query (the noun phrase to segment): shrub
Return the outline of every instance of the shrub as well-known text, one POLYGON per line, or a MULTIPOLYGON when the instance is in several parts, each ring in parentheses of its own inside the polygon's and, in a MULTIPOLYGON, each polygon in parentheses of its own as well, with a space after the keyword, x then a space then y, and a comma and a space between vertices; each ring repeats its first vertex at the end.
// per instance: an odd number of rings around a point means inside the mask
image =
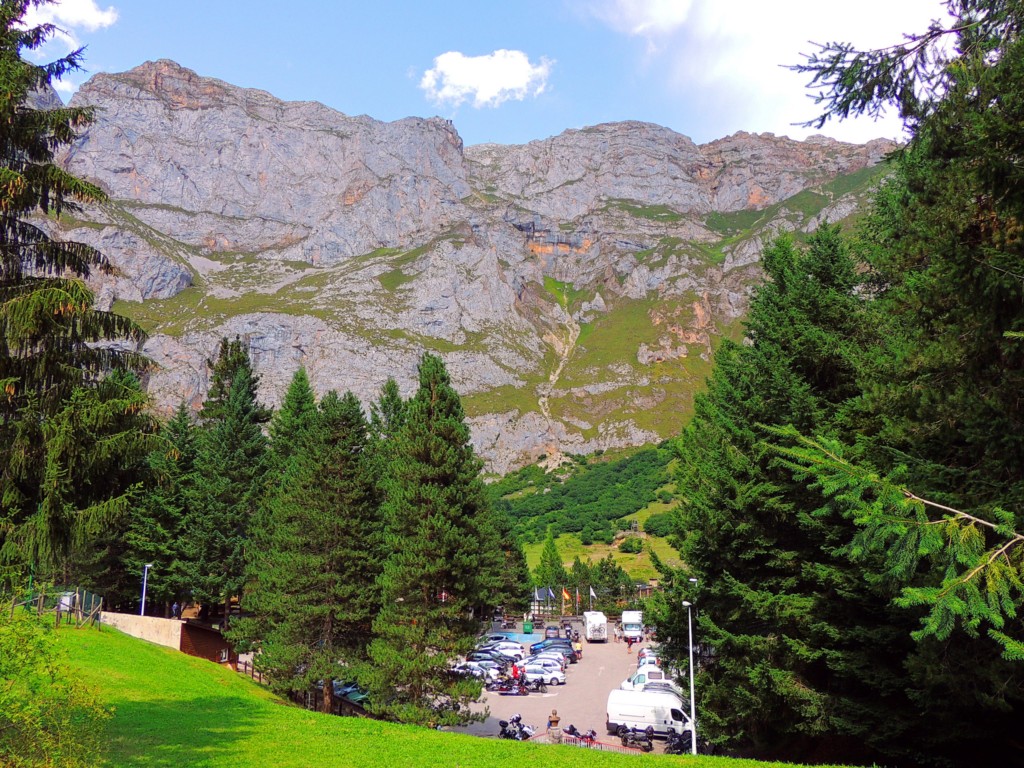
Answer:
POLYGON ((629 537, 624 539, 619 546, 619 551, 624 553, 637 554, 643 551, 643 541, 638 537, 629 537))

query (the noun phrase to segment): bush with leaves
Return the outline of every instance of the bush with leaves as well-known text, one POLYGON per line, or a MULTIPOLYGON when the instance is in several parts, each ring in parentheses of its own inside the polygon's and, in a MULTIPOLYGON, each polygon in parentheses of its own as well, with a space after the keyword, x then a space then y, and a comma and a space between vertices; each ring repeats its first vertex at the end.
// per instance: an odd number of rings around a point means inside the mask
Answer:
POLYGON ((76 679, 58 653, 54 630, 34 616, 17 610, 12 618, 9 611, 0 611, 0 764, 9 768, 33 768, 37 766, 51 768, 86 768, 99 764, 101 724, 109 715, 94 692, 76 679))

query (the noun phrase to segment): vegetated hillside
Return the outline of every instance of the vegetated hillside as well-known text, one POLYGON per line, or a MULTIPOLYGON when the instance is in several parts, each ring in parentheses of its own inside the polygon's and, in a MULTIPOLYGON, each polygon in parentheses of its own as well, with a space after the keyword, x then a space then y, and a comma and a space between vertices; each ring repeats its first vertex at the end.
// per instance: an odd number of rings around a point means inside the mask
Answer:
POLYGON ((455 127, 446 120, 410 118, 391 123, 344 115, 312 102, 287 103, 268 94, 206 78, 166 60, 118 74, 97 74, 76 93, 74 104, 97 107, 97 120, 63 158, 67 168, 107 190, 110 202, 48 224, 63 236, 97 246, 118 268, 117 274, 93 281, 101 304, 138 320, 151 334, 144 351, 156 362, 147 387, 167 411, 183 400, 198 407, 210 382, 206 364, 221 337, 241 336, 251 348, 266 404, 277 404, 294 370, 304 365, 317 392, 353 390, 366 404, 393 375, 406 395, 414 388, 416 362, 424 348, 442 355, 466 406, 477 450, 497 474, 561 452, 582 453, 654 443, 678 433, 707 374, 720 339, 737 336, 751 286, 761 279, 759 256, 763 242, 781 229, 801 233, 854 216, 879 173, 877 163, 894 145, 880 140, 857 146, 819 137, 800 142, 772 135, 739 134, 702 145, 660 126, 630 121, 594 126, 524 145, 464 147, 455 127))
POLYGON ((656 755, 619 755, 588 750, 488 739, 362 719, 328 716, 291 706, 249 680, 225 668, 109 630, 65 629, 58 634, 71 666, 82 681, 98 690, 101 701, 115 710, 105 733, 108 748, 106 765, 116 768, 124 766, 215 768, 306 768, 310 767, 379 768, 383 766, 460 766, 464 768, 526 765, 554 759, 560 768, 638 767, 683 764, 697 768, 786 768, 785 764, 721 758, 674 758, 656 755))
MULTIPOLYGON (((672 458, 671 447, 666 443, 619 458, 572 456, 570 462, 548 473, 538 465, 528 466, 489 486, 494 506, 512 519, 515 533, 527 547, 541 543, 550 528, 553 535, 572 534, 584 548, 594 544, 593 555, 606 553, 619 531, 631 529, 633 523, 646 532, 663 537, 669 534, 667 510, 671 502, 671 494, 664 488, 670 481, 668 468, 672 458), (657 513, 638 520, 638 513, 660 503, 664 506, 657 513)), ((564 559, 572 560, 564 546, 560 550, 564 559)))

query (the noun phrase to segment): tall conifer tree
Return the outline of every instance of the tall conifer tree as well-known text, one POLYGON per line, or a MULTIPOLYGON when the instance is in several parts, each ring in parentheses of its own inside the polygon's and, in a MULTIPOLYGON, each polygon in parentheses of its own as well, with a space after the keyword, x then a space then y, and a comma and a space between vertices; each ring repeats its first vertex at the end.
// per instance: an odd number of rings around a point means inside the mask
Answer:
POLYGON ((194 468, 187 498, 189 511, 186 523, 188 570, 194 596, 207 607, 223 600, 226 620, 230 610, 230 598, 241 594, 244 581, 245 554, 251 521, 260 497, 267 445, 261 426, 264 410, 254 399, 255 388, 250 368, 242 366, 235 374, 225 402, 217 411, 217 417, 200 432, 194 468))
POLYGON ((377 714, 403 722, 436 725, 461 723, 474 719, 467 706, 481 693, 478 680, 453 679, 448 670, 453 659, 471 650, 482 610, 493 607, 500 588, 501 553, 480 475, 482 465, 473 452, 462 406, 440 358, 426 353, 419 366, 419 389, 407 406, 388 475, 388 491, 384 507, 387 557, 381 579, 382 608, 373 625, 375 637, 369 650, 372 663, 363 679, 371 688, 371 705, 377 714))
MULTIPOLYGON (((68 446, 48 446, 46 440, 64 433, 46 426, 56 414, 93 406, 88 395, 71 396, 76 387, 92 387, 111 369, 141 367, 144 360, 129 347, 95 344, 120 338, 139 343, 145 337, 138 325, 120 316, 94 309, 93 296, 82 281, 94 270, 112 270, 102 254, 84 244, 54 240, 27 218, 33 213, 54 214, 76 209, 76 201, 103 200, 102 190, 71 175, 54 163, 55 152, 71 143, 92 118, 91 109, 64 107, 46 110, 34 108, 32 98, 60 76, 80 68, 81 49, 42 67, 25 60, 57 32, 51 24, 28 29, 21 25, 29 8, 41 3, 23 0, 3 3, 0 9, 0 558, 24 562, 67 557, 70 540, 92 524, 123 506, 100 482, 78 486, 74 505, 54 506, 47 498, 45 472, 52 458, 68 446)), ((77 410, 79 421, 102 416, 77 410)))
POLYGON ((283 481, 270 492, 265 515, 267 529, 261 537, 262 549, 250 555, 250 582, 253 588, 245 604, 252 617, 239 622, 234 636, 259 649, 256 665, 268 673, 272 686, 283 692, 308 690, 315 685, 322 685, 324 711, 332 711, 333 680, 354 679, 358 665, 365 661, 373 619, 379 609, 379 592, 376 582, 382 563, 382 524, 374 480, 367 459, 367 424, 358 400, 350 392, 340 399, 333 391, 322 400, 317 421, 305 440, 306 447, 286 465, 283 481))

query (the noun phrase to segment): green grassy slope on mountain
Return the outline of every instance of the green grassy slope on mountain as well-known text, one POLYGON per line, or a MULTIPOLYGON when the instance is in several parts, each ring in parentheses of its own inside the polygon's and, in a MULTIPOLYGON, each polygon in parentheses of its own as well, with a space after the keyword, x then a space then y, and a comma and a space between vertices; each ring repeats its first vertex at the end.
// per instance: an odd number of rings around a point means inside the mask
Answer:
POLYGON ((695 768, 786 768, 785 764, 704 757, 669 757, 658 755, 620 755, 576 748, 504 741, 396 725, 359 718, 344 718, 311 713, 282 701, 248 679, 225 668, 111 631, 65 629, 59 632, 60 643, 77 678, 97 690, 102 703, 114 710, 105 730, 106 766, 117 768, 124 766, 216 768, 305 768, 309 766, 356 768, 406 766, 479 768, 553 761, 561 768, 600 768, 686 765, 695 768))

